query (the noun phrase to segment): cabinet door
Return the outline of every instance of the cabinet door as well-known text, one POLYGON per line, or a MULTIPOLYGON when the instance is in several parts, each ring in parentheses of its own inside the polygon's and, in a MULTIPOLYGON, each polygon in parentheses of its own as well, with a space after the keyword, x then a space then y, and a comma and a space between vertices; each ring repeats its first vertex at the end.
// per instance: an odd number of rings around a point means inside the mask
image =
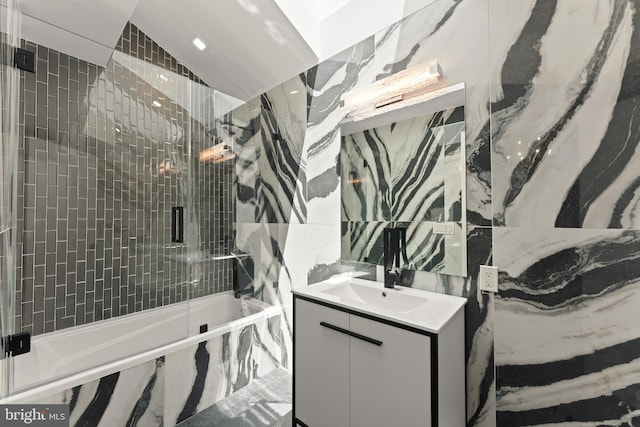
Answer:
POLYGON ((350 330, 355 333, 383 342, 380 346, 355 338, 350 338, 350 379, 351 427, 374 427, 405 426, 418 427, 431 425, 431 405, 430 344, 429 337, 363 318, 352 314, 350 321, 350 330))
POLYGON ((295 367, 295 417, 310 427, 349 427, 349 336, 321 324, 322 322, 328 325, 349 330, 349 314, 295 298, 295 367))

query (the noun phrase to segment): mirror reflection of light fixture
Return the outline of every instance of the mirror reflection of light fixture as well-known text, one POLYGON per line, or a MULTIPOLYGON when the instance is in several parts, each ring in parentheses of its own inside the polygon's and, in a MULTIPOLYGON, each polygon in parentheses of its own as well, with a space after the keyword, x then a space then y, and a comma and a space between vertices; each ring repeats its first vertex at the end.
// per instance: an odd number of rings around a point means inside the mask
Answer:
POLYGON ((155 175, 152 172, 152 176, 156 176, 165 175, 175 175, 178 173, 178 169, 174 161, 166 159, 168 160, 163 160, 159 162, 156 166, 155 171, 155 175))
POLYGON ((365 178, 354 178, 347 181, 350 184, 361 184, 367 182, 367 179, 365 178))
POLYGON ((347 118, 357 120, 379 114, 381 110, 388 111, 409 103, 422 102, 419 98, 428 93, 432 86, 439 82, 442 77, 442 70, 437 61, 431 61, 424 64, 404 70, 377 81, 368 87, 352 91, 343 95, 341 99, 341 106, 347 118))
POLYGON ((215 164, 230 160, 235 158, 235 154, 231 151, 229 146, 223 143, 220 143, 205 149, 200 152, 199 159, 201 163, 211 163, 215 164))

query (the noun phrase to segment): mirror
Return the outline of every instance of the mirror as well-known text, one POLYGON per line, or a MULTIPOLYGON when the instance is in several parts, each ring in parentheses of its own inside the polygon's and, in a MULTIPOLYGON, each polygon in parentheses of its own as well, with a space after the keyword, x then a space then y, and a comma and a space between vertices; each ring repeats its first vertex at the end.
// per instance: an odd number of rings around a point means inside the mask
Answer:
POLYGON ((407 253, 411 269, 461 276, 466 276, 465 132, 464 111, 464 83, 442 89, 442 94, 420 104, 402 107, 358 121, 346 119, 341 126, 341 150, 340 155, 341 173, 342 239, 341 258, 347 261, 383 265, 383 229, 390 225, 407 227, 407 253))

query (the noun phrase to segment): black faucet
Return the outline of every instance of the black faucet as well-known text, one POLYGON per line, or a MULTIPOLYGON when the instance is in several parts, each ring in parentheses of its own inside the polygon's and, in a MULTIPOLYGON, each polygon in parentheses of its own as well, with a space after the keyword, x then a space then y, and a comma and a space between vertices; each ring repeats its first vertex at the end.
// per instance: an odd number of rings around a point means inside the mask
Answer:
POLYGON ((397 285, 409 286, 413 283, 414 271, 404 268, 400 270, 400 257, 403 257, 405 264, 408 264, 408 259, 406 251, 406 227, 389 227, 384 229, 383 241, 384 263, 384 288, 393 288, 397 285))

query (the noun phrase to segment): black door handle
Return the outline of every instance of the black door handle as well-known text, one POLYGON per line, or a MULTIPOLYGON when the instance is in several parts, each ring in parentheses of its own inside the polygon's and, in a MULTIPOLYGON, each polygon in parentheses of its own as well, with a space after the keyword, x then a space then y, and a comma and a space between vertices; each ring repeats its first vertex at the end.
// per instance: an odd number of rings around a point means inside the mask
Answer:
POLYGON ((350 336, 378 346, 382 346, 383 342, 354 332, 348 330, 328 323, 321 320, 320 325, 322 326, 338 332, 343 333, 350 336))
POLYGON ((175 243, 184 243, 184 207, 178 206, 180 207, 172 207, 171 230, 171 241, 175 243))

